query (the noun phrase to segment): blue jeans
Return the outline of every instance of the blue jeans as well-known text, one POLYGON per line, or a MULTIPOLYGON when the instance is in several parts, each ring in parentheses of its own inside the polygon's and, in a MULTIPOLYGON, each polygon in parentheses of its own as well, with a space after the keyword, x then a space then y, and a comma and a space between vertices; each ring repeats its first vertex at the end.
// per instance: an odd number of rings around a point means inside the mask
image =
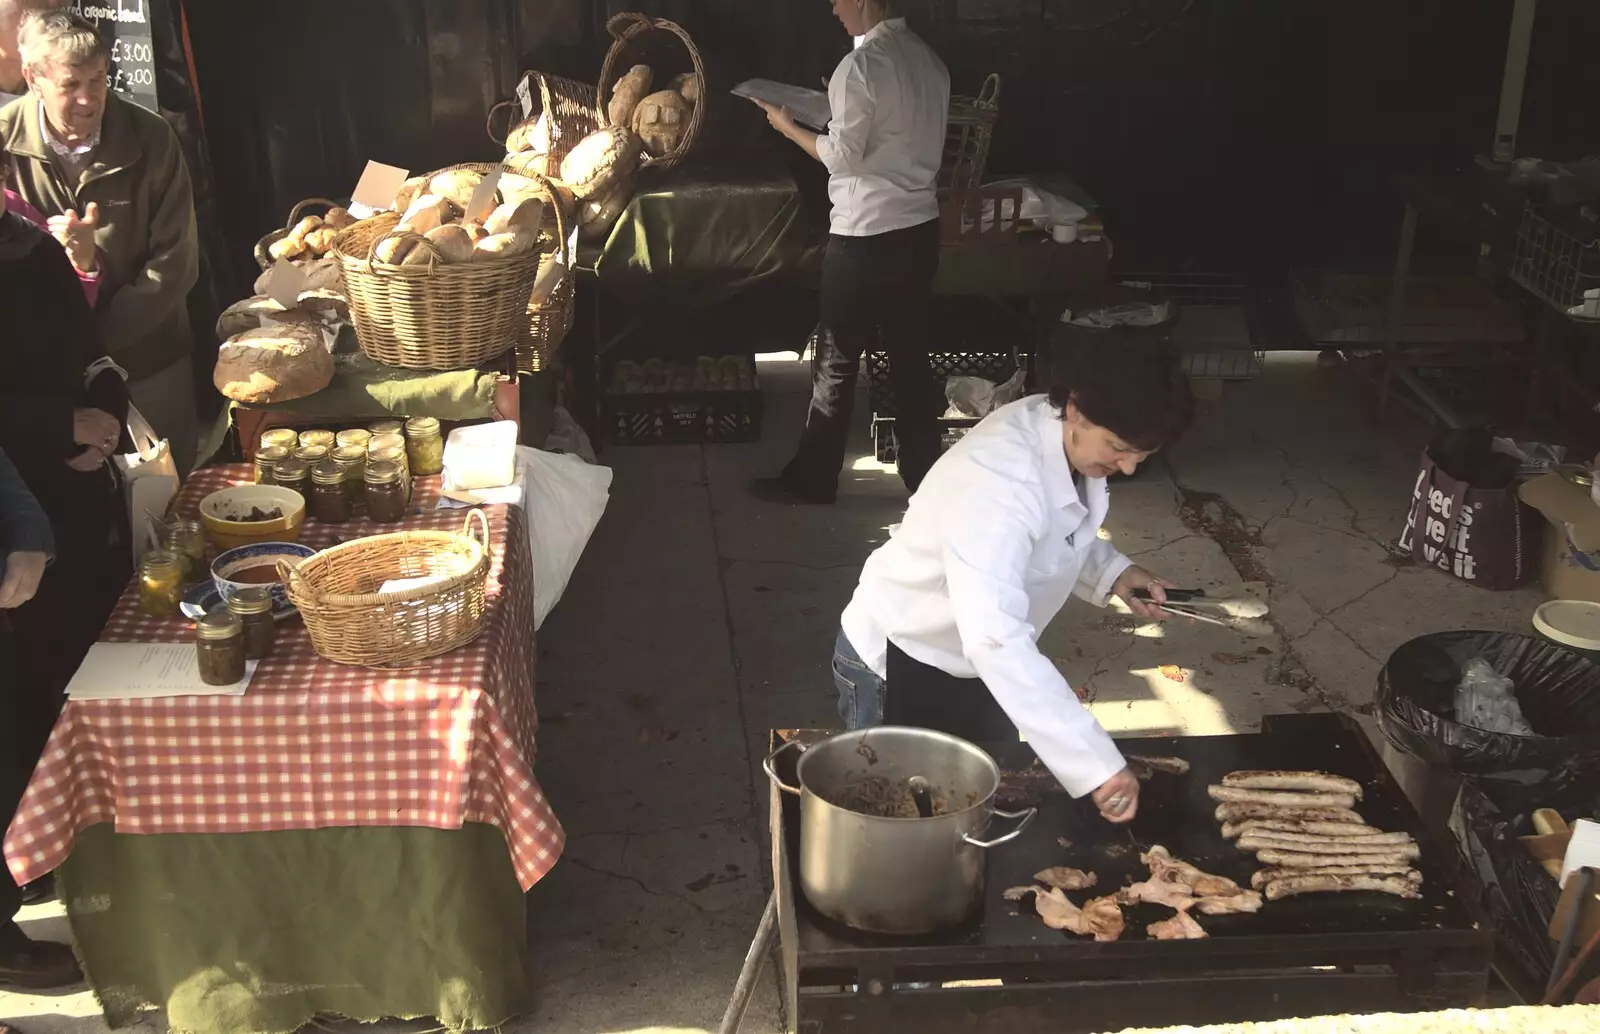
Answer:
POLYGON ((833 676, 839 696, 838 711, 847 729, 869 728, 883 724, 884 704, 884 681, 863 662, 843 631, 838 634, 832 665, 833 676))

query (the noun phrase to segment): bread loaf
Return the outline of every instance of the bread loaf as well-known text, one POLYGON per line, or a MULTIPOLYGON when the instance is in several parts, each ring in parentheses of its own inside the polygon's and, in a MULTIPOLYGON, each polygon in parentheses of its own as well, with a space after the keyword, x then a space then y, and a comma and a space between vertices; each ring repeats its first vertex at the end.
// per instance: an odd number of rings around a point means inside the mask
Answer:
MULTIPOLYGON (((532 172, 544 176, 551 176, 553 172, 550 167, 550 156, 546 153, 523 150, 518 152, 508 152, 504 162, 507 167, 525 172, 532 172)), ((503 188, 501 194, 505 196, 503 188)))
POLYGON ((307 234, 304 239, 307 251, 312 256, 319 258, 327 253, 331 248, 333 240, 340 231, 327 225, 323 225, 307 234))
POLYGON ((357 220, 346 208, 337 206, 328 210, 323 217, 323 225, 337 230, 342 229, 354 224, 357 220))
POLYGON ((668 88, 676 91, 692 106, 699 104, 701 93, 701 81, 699 76, 693 73, 682 73, 675 76, 669 81, 668 88))
POLYGON ((471 241, 475 244, 489 235, 482 224, 474 222, 470 222, 461 224, 468 234, 471 241))
MULTIPOLYGON (((430 231, 424 236, 432 243, 446 263, 458 263, 471 261, 473 257, 474 242, 468 230, 459 224, 449 224, 430 231)), ((419 247, 414 249, 413 253, 427 250, 419 247)))
POLYGON ((544 207, 543 200, 536 198, 530 198, 514 203, 509 202, 498 207, 484 220, 483 228, 488 235, 492 235, 517 230, 538 234, 544 207))
POLYGON ((541 182, 531 177, 513 172, 504 172, 501 177, 497 187, 504 203, 515 203, 531 198, 546 198, 549 192, 541 182))
POLYGON ((232 304, 219 315, 215 328, 218 338, 225 340, 245 331, 257 328, 263 315, 277 316, 285 311, 283 306, 275 300, 264 295, 257 295, 232 304))
POLYGON ((406 211, 397 228, 423 234, 450 221, 454 214, 449 200, 433 194, 428 194, 417 197, 406 211))
MULTIPOLYGON (((318 318, 326 322, 330 320, 340 320, 348 322, 350 318, 348 302, 342 292, 335 290, 321 289, 304 290, 297 296, 296 310, 284 315, 307 314, 318 318)), ((283 317, 274 317, 276 321, 283 317)))
POLYGON ((648 93, 653 82, 653 72, 647 65, 636 64, 615 83, 607 110, 608 122, 614 126, 629 126, 637 106, 648 93))
POLYGON ((626 126, 614 125, 590 135, 578 143, 562 162, 560 178, 579 200, 601 195, 620 179, 630 174, 637 166, 641 145, 637 136, 626 126))
POLYGON ((313 394, 329 385, 334 372, 334 364, 321 331, 316 324, 294 323, 247 330, 231 337, 220 346, 214 372, 214 385, 224 396, 237 401, 260 404, 287 401, 313 394))
POLYGON ((537 119, 524 121, 515 127, 507 137, 506 148, 508 153, 524 152, 547 153, 550 147, 549 121, 546 114, 541 112, 537 119))
POLYGON ((537 235, 520 231, 513 231, 488 236, 474 245, 473 261, 489 261, 524 253, 533 249, 537 242, 537 235))
POLYGON ((435 174, 428 182, 428 193, 448 200, 463 211, 469 203, 474 192, 483 180, 483 174, 469 169, 454 169, 435 174))
POLYGON ((633 194, 632 176, 618 181, 606 194, 581 203, 579 237, 586 241, 597 241, 606 237, 617 220, 631 202, 633 194))
POLYGON ((427 176, 415 177, 405 180, 397 192, 393 205, 393 211, 406 212, 413 200, 425 193, 424 189, 427 183, 427 176))
POLYGON ((342 290, 342 283, 340 273, 340 264, 336 258, 324 258, 308 264, 304 270, 306 277, 304 285, 305 290, 342 290))
POLYGON ((648 95, 640 101, 633 115, 632 129, 642 142, 645 149, 653 156, 659 157, 675 150, 688 126, 692 108, 689 102, 676 90, 664 90, 648 95))
POLYGON ((373 257, 376 262, 399 265, 416 246, 416 237, 406 236, 388 236, 378 241, 373 252, 373 257))

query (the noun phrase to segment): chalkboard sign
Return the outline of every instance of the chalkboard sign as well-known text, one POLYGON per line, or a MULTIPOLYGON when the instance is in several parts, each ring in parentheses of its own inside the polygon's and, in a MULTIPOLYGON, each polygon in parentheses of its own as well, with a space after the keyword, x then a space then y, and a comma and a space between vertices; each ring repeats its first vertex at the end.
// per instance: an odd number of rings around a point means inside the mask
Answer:
POLYGON ((100 0, 96 2, 75 1, 67 5, 96 26, 112 47, 108 71, 108 87, 126 99, 151 111, 157 111, 157 95, 155 77, 155 58, 151 24, 151 6, 158 0, 100 0))

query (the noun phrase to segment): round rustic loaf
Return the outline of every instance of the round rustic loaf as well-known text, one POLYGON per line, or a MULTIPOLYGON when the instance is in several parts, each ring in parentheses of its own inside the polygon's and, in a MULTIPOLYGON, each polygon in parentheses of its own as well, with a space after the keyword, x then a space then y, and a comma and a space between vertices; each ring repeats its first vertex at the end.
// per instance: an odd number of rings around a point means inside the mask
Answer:
POLYGON ((653 73, 649 66, 637 63, 615 83, 607 110, 608 122, 613 125, 630 125, 634 111, 642 98, 648 94, 653 81, 653 73))
POLYGON ((601 195, 620 179, 632 173, 638 162, 642 143, 628 127, 615 125, 596 132, 580 141, 562 162, 560 178, 579 200, 601 195))
POLYGON ((678 92, 692 105, 698 104, 701 96, 701 81, 699 76, 693 73, 682 73, 675 76, 669 81, 668 88, 678 92))
POLYGON ((632 129, 641 140, 646 150, 655 158, 674 151, 688 127, 693 106, 677 90, 664 90, 648 95, 640 101, 633 115, 632 129))
POLYGON ((235 335, 221 345, 214 371, 214 385, 224 396, 237 401, 260 404, 281 402, 305 397, 326 388, 333 376, 334 364, 317 323, 292 323, 262 327, 235 335))

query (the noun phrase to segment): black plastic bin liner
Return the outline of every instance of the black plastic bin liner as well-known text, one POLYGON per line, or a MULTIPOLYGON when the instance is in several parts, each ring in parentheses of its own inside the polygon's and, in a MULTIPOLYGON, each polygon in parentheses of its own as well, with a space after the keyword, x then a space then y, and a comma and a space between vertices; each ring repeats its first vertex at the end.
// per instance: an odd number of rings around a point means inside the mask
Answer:
POLYGON ((1397 648, 1379 673, 1378 722, 1388 741, 1401 751, 1434 766, 1465 775, 1520 770, 1584 769, 1600 776, 1600 665, 1579 653, 1537 637, 1504 632, 1462 631, 1424 635, 1397 648), (1491 732, 1454 722, 1454 697, 1465 663, 1478 656, 1512 680, 1521 709, 1537 735, 1531 737, 1491 732))
POLYGON ((1591 770, 1567 768, 1556 771, 1515 772, 1469 777, 1463 782, 1460 804, 1466 834, 1464 848, 1481 884, 1481 904, 1496 922, 1498 952, 1520 969, 1523 985, 1542 989, 1553 963, 1556 945, 1547 932, 1561 892, 1558 884, 1517 838, 1534 834, 1531 819, 1533 811, 1546 807, 1555 809, 1570 822, 1580 818, 1600 818, 1600 783, 1591 770))

